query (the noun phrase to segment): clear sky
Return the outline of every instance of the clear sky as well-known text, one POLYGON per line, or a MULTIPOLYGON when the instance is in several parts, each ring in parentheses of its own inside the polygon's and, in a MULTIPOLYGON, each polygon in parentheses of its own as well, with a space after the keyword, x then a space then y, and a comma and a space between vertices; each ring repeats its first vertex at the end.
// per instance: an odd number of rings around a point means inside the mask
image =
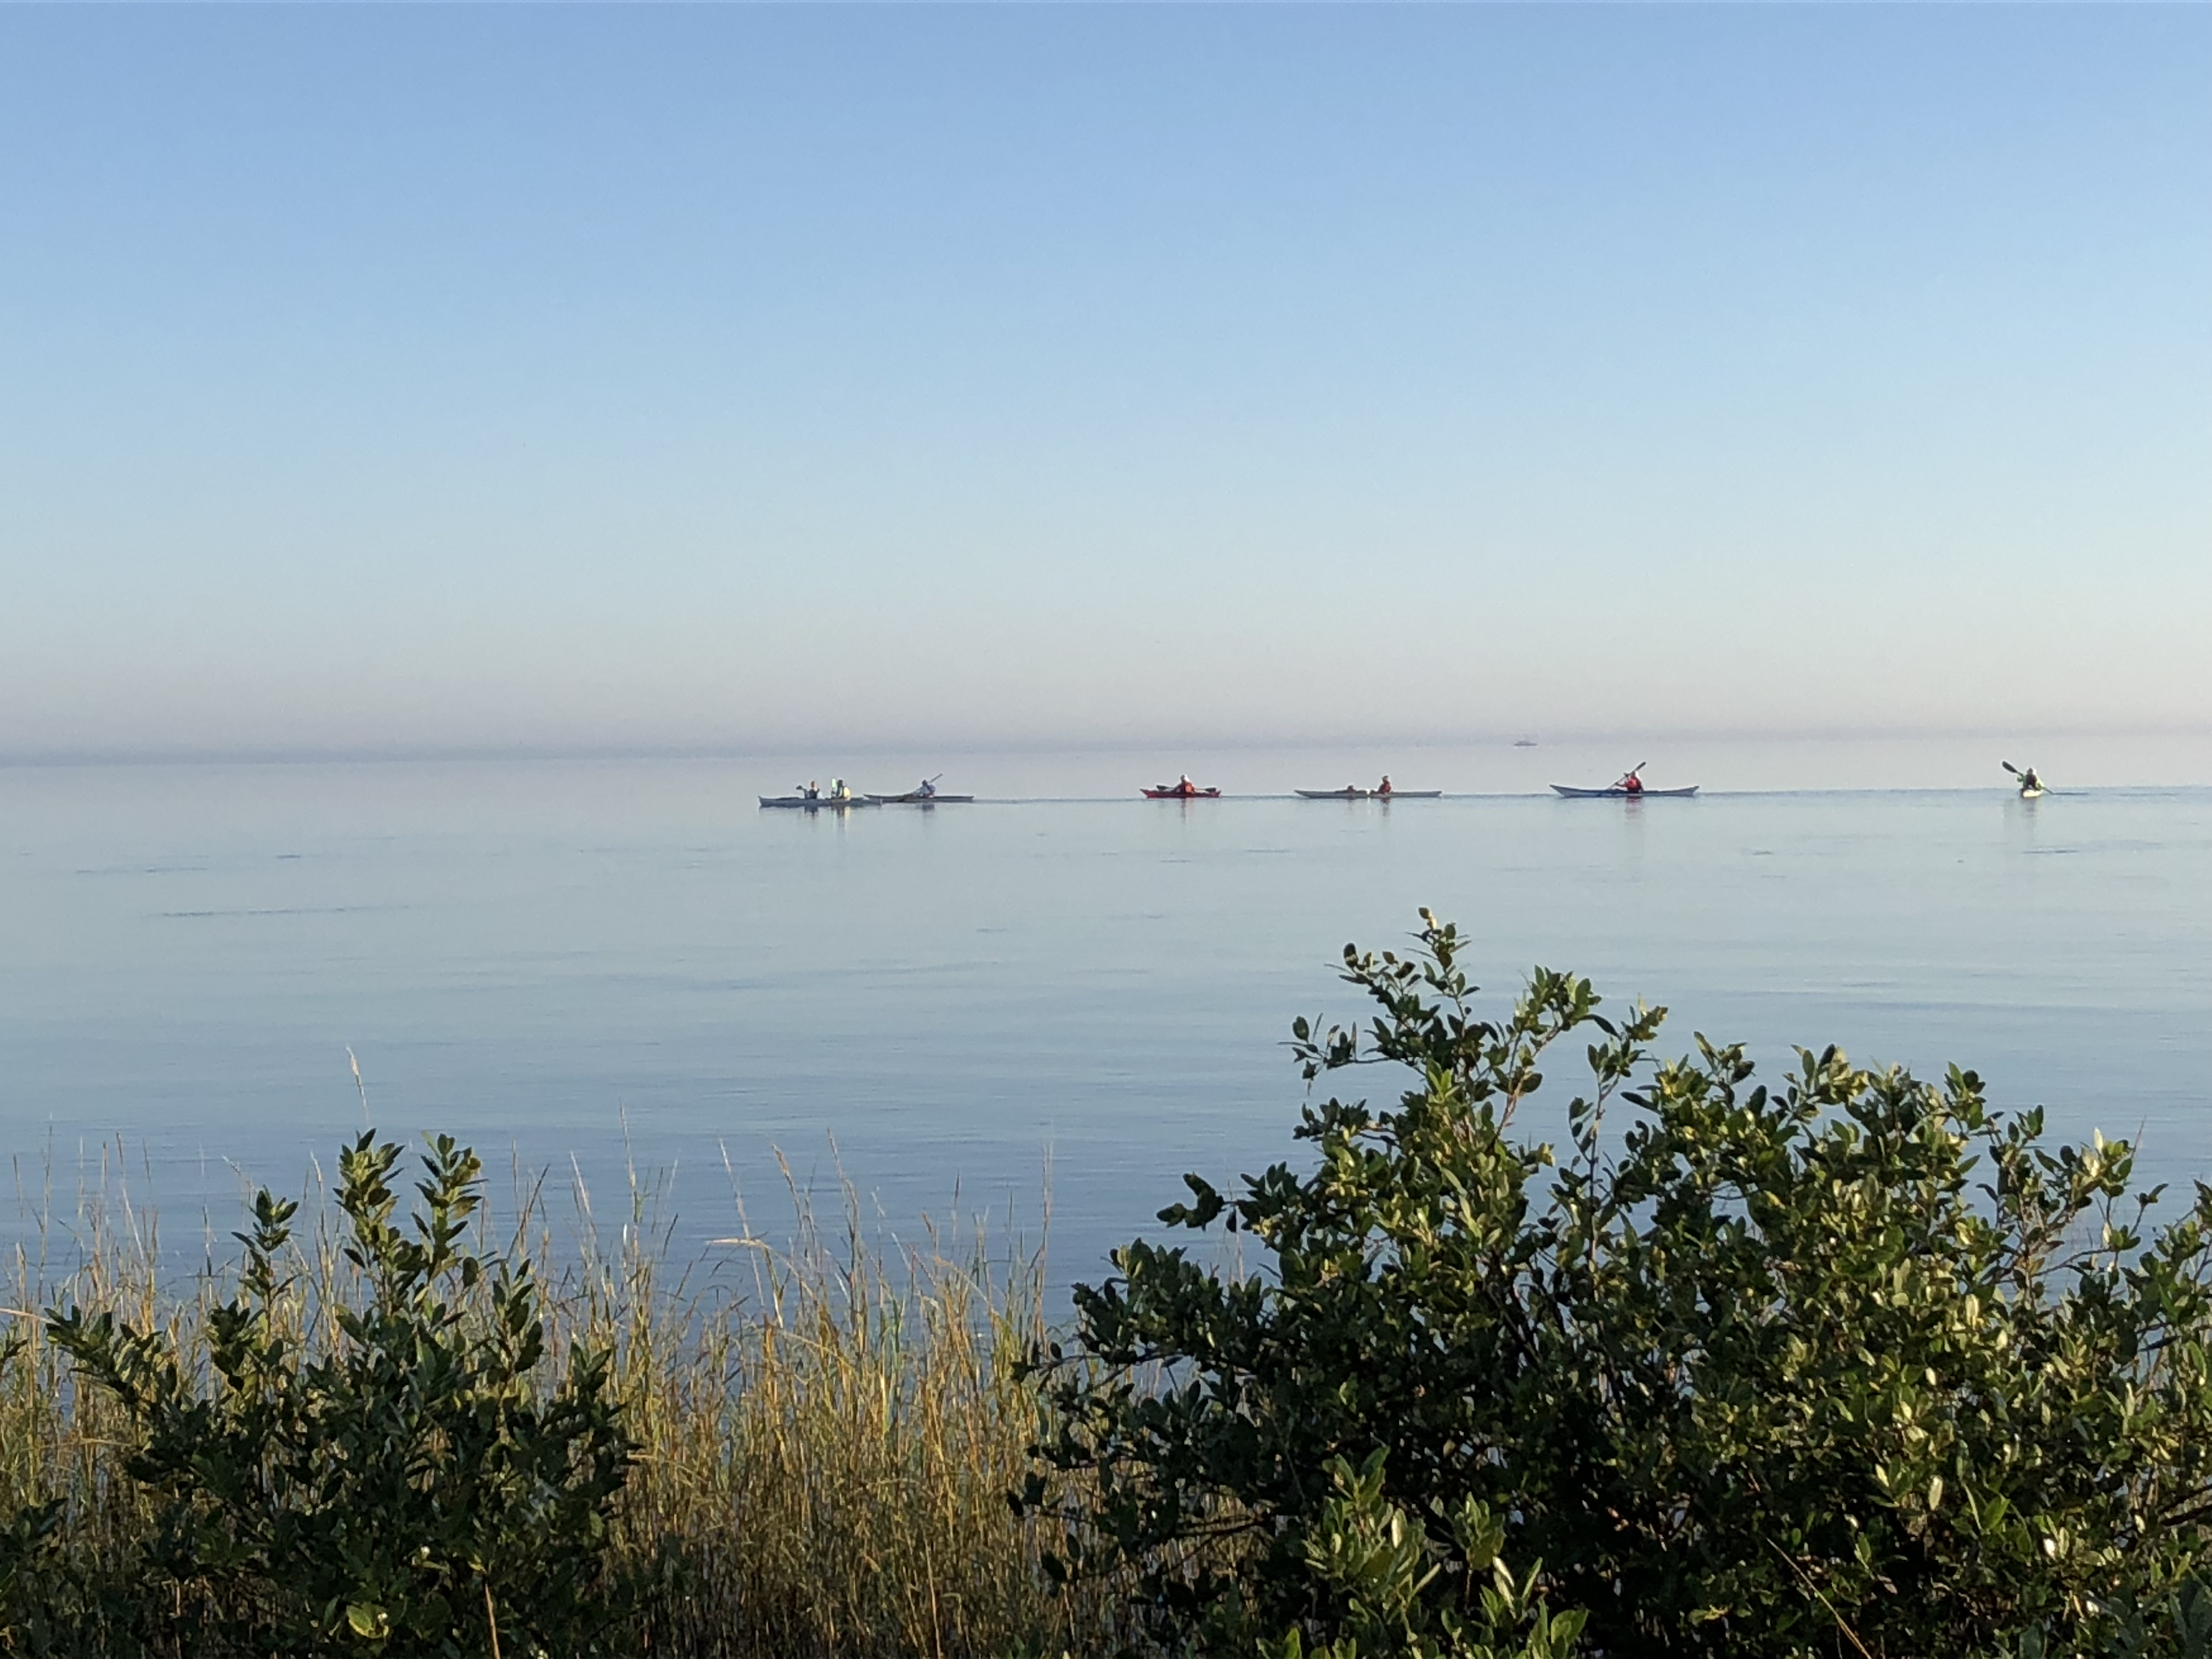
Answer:
POLYGON ((2212 715, 2212 8, 0 8, 0 756, 1470 738, 1486 734, 2203 727, 2212 715))

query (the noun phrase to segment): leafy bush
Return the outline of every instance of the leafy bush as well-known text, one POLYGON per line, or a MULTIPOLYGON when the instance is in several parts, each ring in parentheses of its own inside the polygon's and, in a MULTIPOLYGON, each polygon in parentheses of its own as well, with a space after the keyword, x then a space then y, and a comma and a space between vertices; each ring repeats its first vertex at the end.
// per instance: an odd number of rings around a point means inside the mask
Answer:
POLYGON ((343 1250, 366 1294, 319 1310, 329 1330, 311 1340, 283 1267, 296 1206, 259 1193, 236 1297, 210 1310, 208 1370, 186 1364, 162 1334, 72 1308, 48 1316, 51 1339, 121 1403, 141 1437, 127 1468, 161 1503, 145 1566, 174 1588, 183 1646, 280 1653, 571 1654, 593 1650, 617 1605, 604 1561, 609 1515, 632 1452, 608 1382, 608 1349, 579 1342, 556 1387, 538 1386, 547 1357, 539 1296, 526 1258, 468 1247, 480 1200, 480 1162, 447 1137, 432 1143, 410 1226, 397 1227, 392 1178, 401 1149, 366 1134, 341 1153, 338 1201, 350 1232, 343 1250))
MULTIPOLYGON (((573 1231, 539 1218, 529 1253, 538 1266, 546 1357, 532 1381, 541 1396, 552 1390, 574 1346, 614 1355, 606 1376, 636 1452, 614 1505, 604 1577, 621 1623, 599 1646, 661 1655, 846 1654, 876 1659, 1002 1659, 1019 1654, 1106 1655, 1122 1635, 1121 1586, 1102 1579, 1070 1595, 1046 1578, 1039 1559, 1056 1529, 1008 1514, 1003 1493, 1022 1478, 1038 1427, 1036 1396, 1013 1373, 1043 1328, 1044 1255, 963 1229, 934 1231, 927 1247, 879 1250, 848 1190, 842 1236, 822 1225, 802 1191, 786 1239, 725 1240, 698 1262, 673 1257, 654 1188, 633 1185, 612 1237, 599 1233, 580 1184, 573 1231)), ((78 1375, 40 1321, 0 1325, 0 1654, 173 1659, 273 1646, 266 1583, 242 1571, 169 1577, 174 1553, 148 1547, 176 1496, 146 1486, 129 1471, 147 1436, 107 1388, 78 1375)), ((21 1254, 0 1266, 0 1320, 14 1310, 76 1304, 82 1323, 108 1311, 136 1331, 161 1330, 202 1392, 221 1377, 207 1364, 215 1315, 242 1293, 240 1261, 185 1281, 167 1277, 153 1212, 137 1208, 124 1226, 82 1170, 75 1213, 34 1221, 77 1245, 63 1279, 44 1279, 21 1254)), ((368 1286, 341 1252, 345 1222, 334 1206, 324 1217, 293 1218, 293 1237, 269 1261, 283 1285, 269 1309, 273 1330, 327 1357, 343 1338, 330 1310, 362 1304, 368 1286)), ((501 1593, 500 1638, 508 1656, 527 1645, 501 1593)), ((477 1291, 456 1293, 482 1331, 489 1280, 480 1270, 477 1291)), ((459 1627, 453 1638, 488 1655, 489 1630, 459 1627)), ((325 1650, 362 1647, 349 1626, 325 1650)))
POLYGON ((1455 930, 1427 915, 1413 954, 1345 952, 1345 975, 1380 1007, 1367 1030, 1292 1028, 1306 1080, 1379 1061, 1413 1073, 1394 1109, 1331 1098, 1303 1112, 1312 1172, 1276 1164, 1231 1199, 1196 1176, 1163 1223, 1249 1232, 1265 1252, 1264 1273, 1230 1276, 1149 1242, 1115 1253, 1116 1277, 1077 1291, 1078 1341, 1038 1358, 1063 1425, 1039 1450, 1048 1467, 1089 1476, 1094 1497, 1067 1513, 1066 1571, 1136 1565, 1152 1632, 1166 1647, 1216 1652, 1472 1653, 1503 1639, 1556 1652, 1584 1613, 1588 1646, 1607 1656, 2205 1653, 2212 1601, 2201 1585, 2212 1506, 2212 1189, 2169 1226, 2148 1233, 2125 1143, 2049 1149, 2040 1112, 1994 1113, 1975 1074, 1954 1069, 1940 1086, 1809 1051, 1778 1090, 1757 1085, 1742 1049, 1698 1041, 1694 1057, 1654 1065, 1660 1008, 1607 1020, 1588 981, 1539 969, 1508 1018, 1476 1018, 1455 930), (1517 1128, 1553 1043, 1587 1029, 1591 1086, 1565 1108, 1565 1158, 1517 1128))

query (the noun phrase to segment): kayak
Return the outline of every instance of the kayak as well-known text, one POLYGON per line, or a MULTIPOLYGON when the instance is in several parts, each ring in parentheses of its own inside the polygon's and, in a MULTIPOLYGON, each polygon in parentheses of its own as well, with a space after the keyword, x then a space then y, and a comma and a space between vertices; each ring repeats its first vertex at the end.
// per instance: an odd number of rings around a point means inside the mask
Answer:
POLYGON ((1200 788, 1195 786, 1185 787, 1178 785, 1144 788, 1142 793, 1146 798, 1154 799, 1218 799, 1222 793, 1218 787, 1200 788))
POLYGON ((761 808, 792 808, 809 811, 843 809, 879 804, 875 799, 865 796, 811 796, 797 795, 758 798, 761 808))
POLYGON ((1309 799, 1375 799, 1388 800, 1396 799, 1436 799, 1441 796, 1441 790, 1406 790, 1394 789, 1389 792, 1349 787, 1342 789, 1325 791, 1297 790, 1294 793, 1300 798, 1309 799))
POLYGON ((924 794, 910 792, 899 794, 871 794, 866 798, 871 803, 878 805, 899 804, 915 804, 923 805, 972 803, 975 798, 971 795, 938 793, 924 794))
POLYGON ((2042 786, 2030 787, 2023 787, 2019 792, 2020 797, 2024 799, 2033 799, 2040 798, 2047 792, 2042 786))
POLYGON ((1593 789, 1577 788, 1554 784, 1550 787, 1561 797, 1571 799, 1614 799, 1689 798, 1698 794, 1698 786, 1672 789, 1646 788, 1638 792, 1632 792, 1615 787, 1593 789))

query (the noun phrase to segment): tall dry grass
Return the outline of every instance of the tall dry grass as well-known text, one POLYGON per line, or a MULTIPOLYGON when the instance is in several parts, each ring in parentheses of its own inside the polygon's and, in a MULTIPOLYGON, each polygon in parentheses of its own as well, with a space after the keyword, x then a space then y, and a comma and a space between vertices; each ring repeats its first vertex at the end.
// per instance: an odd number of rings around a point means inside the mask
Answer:
MULTIPOLYGON (((1016 1364, 1046 1333, 1044 1260, 971 1231, 911 1247, 879 1244, 849 1192, 832 1228, 794 1188, 793 1222, 775 1243, 744 1229, 699 1261, 672 1261, 650 1193, 632 1186, 626 1218, 606 1237, 579 1188, 580 1225, 548 1227, 536 1189, 519 1195, 504 1235, 536 1259, 547 1296, 551 1367, 576 1340, 610 1345, 638 1455, 617 1518, 615 1550, 652 1583, 635 1632, 640 1652, 896 1659, 1105 1652, 1122 1636, 1112 1586, 1061 1590, 1042 1571, 1040 1524, 1015 1517, 1006 1498, 1027 1473, 1042 1407, 1016 1364)), ((42 1224, 43 1250, 19 1247, 8 1278, 9 1363, 0 1370, 0 1524, 41 1501, 59 1500, 63 1553, 94 1594, 133 1595, 121 1574, 149 1511, 123 1470, 131 1437, 111 1401, 76 1382, 40 1329, 40 1311, 68 1304, 167 1330, 185 1355, 203 1353, 208 1310, 230 1293, 230 1260, 216 1248, 201 1273, 167 1275, 155 1222, 101 1181, 80 1196, 69 1228, 42 1224)), ((330 1338, 331 1312, 356 1290, 326 1208, 299 1236, 286 1316, 309 1349, 330 1338)))
POLYGON ((87 1584, 100 1585, 117 1577, 151 1517, 150 1504, 122 1468, 131 1431, 118 1404, 96 1389, 78 1388, 64 1357, 45 1340, 41 1316, 59 1291, 91 1308, 110 1310, 142 1329, 166 1329, 185 1353, 199 1353, 208 1298, 198 1286, 180 1296, 164 1289, 157 1218, 131 1204, 118 1176, 113 1149, 104 1149, 93 1182, 79 1186, 72 1226, 64 1236, 54 1219, 50 1179, 32 1213, 33 1231, 12 1249, 0 1312, 0 1524, 21 1534, 25 1516, 42 1504, 56 1503, 62 1562, 87 1584), (58 1276, 51 1268, 57 1255, 70 1264, 58 1276))

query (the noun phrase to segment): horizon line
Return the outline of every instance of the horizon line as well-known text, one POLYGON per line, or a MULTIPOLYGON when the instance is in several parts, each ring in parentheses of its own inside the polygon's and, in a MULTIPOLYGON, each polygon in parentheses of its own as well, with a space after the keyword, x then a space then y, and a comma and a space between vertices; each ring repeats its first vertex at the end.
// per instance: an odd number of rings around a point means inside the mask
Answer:
POLYGON ((1178 737, 999 741, 965 739, 827 739, 746 746, 726 744, 356 745, 209 748, 94 748, 0 750, 0 768, 16 769, 178 765, 404 764, 778 759, 813 755, 911 755, 925 752, 969 755, 1122 755, 1180 748, 1208 754, 1243 750, 1428 750, 1516 746, 1527 738, 1536 747, 1605 742, 1800 743, 1975 741, 2011 738, 2212 738, 2212 723, 2176 725, 1978 726, 1931 728, 1870 727, 1613 729, 1571 730, 1546 737, 1522 730, 1384 741, 1310 737, 1178 737))

